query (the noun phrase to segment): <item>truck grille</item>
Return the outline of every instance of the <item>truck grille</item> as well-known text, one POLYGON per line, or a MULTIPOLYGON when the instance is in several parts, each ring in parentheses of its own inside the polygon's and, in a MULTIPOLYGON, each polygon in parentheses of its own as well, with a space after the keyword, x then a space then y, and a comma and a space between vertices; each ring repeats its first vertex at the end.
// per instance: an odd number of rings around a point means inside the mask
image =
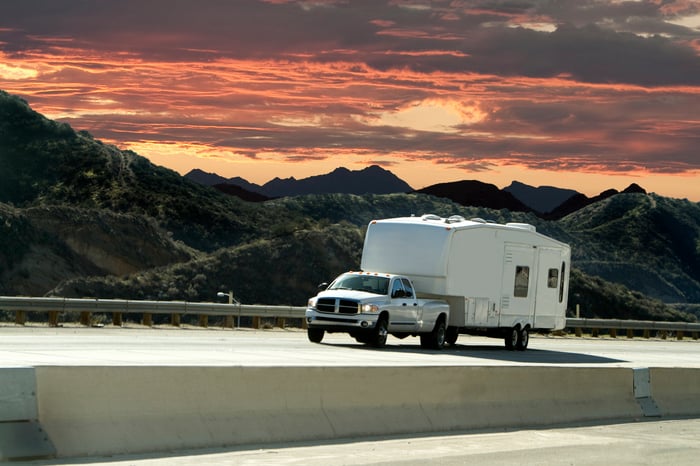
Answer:
POLYGON ((358 304, 356 301, 332 298, 319 298, 316 304, 316 308, 319 312, 330 313, 336 313, 336 301, 337 303, 337 308, 339 313, 346 314, 358 314, 358 304))

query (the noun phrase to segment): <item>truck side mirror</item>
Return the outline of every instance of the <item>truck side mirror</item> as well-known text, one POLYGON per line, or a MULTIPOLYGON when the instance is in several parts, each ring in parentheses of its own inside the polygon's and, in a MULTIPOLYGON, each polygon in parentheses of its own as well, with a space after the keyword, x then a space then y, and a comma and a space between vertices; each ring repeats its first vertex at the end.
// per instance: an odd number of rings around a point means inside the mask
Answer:
POLYGON ((319 289, 323 289, 324 290, 328 287, 328 283, 327 282, 323 282, 319 284, 318 284, 317 288, 319 289))

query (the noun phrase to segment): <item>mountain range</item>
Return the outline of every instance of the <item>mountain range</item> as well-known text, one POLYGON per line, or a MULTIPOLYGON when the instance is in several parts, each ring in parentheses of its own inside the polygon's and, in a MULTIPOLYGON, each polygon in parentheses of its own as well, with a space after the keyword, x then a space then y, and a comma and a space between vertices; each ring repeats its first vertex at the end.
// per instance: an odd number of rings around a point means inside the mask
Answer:
MULTIPOLYGON (((469 181, 450 184, 444 193, 473 191, 473 198, 496 197, 516 199, 525 209, 486 206, 478 202, 468 205, 469 197, 457 200, 398 186, 389 193, 347 193, 293 194, 253 203, 182 176, 130 151, 123 151, 94 139, 90 134, 48 119, 32 110, 25 101, 0 90, 0 295, 18 295, 207 301, 215 299, 217 291, 232 290, 243 303, 302 305, 316 290, 316 284, 328 280, 342 271, 359 267, 364 230, 371 219, 432 213, 443 216, 481 217, 501 223, 513 221, 534 224, 538 230, 572 245, 570 311, 580 304, 582 316, 694 321, 700 312, 700 204, 641 192, 637 187, 625 192, 607 192, 591 199, 555 189, 557 208, 578 203, 585 205, 555 220, 535 211, 534 200, 523 201, 511 192, 469 181)), ((376 166, 355 172, 343 169, 334 171, 336 179, 361 176, 386 177, 388 172, 376 166)), ((532 191, 515 184, 513 191, 532 191)))
POLYGON ((313 194, 338 193, 361 194, 371 193, 376 194, 405 193, 413 190, 408 184, 389 171, 383 169, 377 165, 373 165, 361 170, 353 171, 340 167, 327 174, 310 177, 298 180, 293 177, 283 179, 275 178, 261 186, 250 182, 240 177, 229 178, 195 169, 187 173, 185 177, 198 183, 215 187, 225 192, 227 186, 236 186, 244 190, 239 197, 249 196, 244 191, 264 196, 264 199, 313 194))
MULTIPOLYGON (((592 198, 571 189, 548 186, 535 187, 516 181, 501 190, 495 185, 475 180, 466 180, 432 185, 415 191, 405 182, 391 172, 373 164, 365 169, 353 171, 340 167, 329 173, 310 177, 298 180, 292 177, 283 180, 275 178, 261 186, 250 182, 240 177, 226 178, 217 174, 194 169, 183 176, 188 179, 203 185, 211 186, 220 191, 253 202, 263 202, 273 198, 313 194, 347 193, 358 194, 382 194, 415 192, 448 199, 465 206, 485 207, 492 209, 506 209, 519 212, 531 212, 545 219, 559 219, 586 206, 619 193, 615 188, 607 190, 592 198)), ((621 192, 625 193, 647 193, 641 186, 632 184, 621 192)))

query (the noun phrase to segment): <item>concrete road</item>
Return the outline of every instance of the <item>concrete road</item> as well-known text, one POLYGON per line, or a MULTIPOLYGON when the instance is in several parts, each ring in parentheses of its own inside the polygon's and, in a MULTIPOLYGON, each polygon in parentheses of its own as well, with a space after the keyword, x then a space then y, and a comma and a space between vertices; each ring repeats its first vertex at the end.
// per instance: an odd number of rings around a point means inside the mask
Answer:
POLYGON ((501 366, 524 365, 632 367, 700 367, 700 341, 686 339, 682 341, 653 339, 551 337, 533 336, 526 352, 505 351, 502 340, 464 336, 460 336, 457 346, 438 351, 421 349, 417 338, 398 339, 390 337, 386 348, 379 350, 360 345, 347 335, 341 334, 326 335, 322 344, 311 344, 302 330, 203 329, 198 327, 182 328, 106 327, 102 328, 68 327, 55 328, 5 325, 0 327, 0 367, 68 365, 239 366, 411 366, 418 365, 441 366, 501 366))
POLYGON ((563 428, 465 434, 459 433, 434 436, 355 440, 351 442, 320 442, 316 444, 294 444, 222 450, 201 450, 182 452, 171 455, 137 455, 22 462, 17 465, 73 465, 137 466, 228 465, 265 465, 276 466, 293 465, 316 466, 343 465, 377 465, 420 466, 431 464, 448 466, 465 465, 503 466, 520 465, 617 465, 696 465, 700 456, 700 419, 686 419, 563 428))

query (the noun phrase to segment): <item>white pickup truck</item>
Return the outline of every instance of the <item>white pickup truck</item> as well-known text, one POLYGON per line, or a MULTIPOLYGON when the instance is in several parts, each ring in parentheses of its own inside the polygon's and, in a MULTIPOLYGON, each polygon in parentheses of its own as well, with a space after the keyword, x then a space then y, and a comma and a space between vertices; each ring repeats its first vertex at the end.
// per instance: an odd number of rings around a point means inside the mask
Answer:
POLYGON ((432 299, 417 299, 411 279, 400 275, 369 272, 348 272, 339 276, 323 291, 309 300, 305 316, 308 329, 308 339, 316 343, 322 342, 325 332, 347 332, 358 341, 376 347, 384 347, 388 334, 401 338, 419 335, 422 348, 440 349, 444 346, 449 308, 448 304, 444 301, 432 299))

